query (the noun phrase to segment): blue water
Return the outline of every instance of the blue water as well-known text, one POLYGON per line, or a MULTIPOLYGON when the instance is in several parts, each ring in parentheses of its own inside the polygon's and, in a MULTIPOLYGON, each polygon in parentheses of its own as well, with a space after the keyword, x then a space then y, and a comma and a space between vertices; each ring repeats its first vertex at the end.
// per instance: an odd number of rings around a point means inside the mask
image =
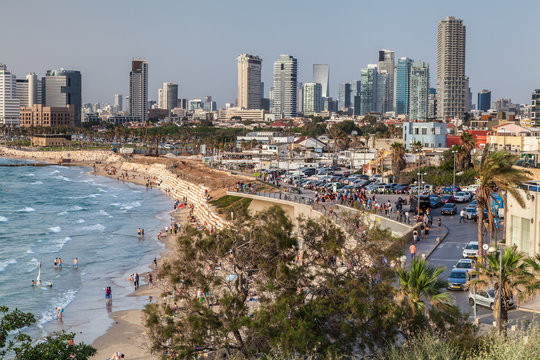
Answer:
MULTIPOLYGON (((79 167, 46 166, 42 167, 0 167, 0 304, 33 313, 39 322, 32 331, 41 335, 50 331, 63 329, 77 332, 82 340, 90 342, 106 330, 111 321, 107 316, 110 311, 141 307, 143 299, 127 296, 132 290, 131 283, 125 279, 135 271, 142 273, 148 270, 154 257, 159 255, 163 248, 154 235, 168 223, 171 201, 158 190, 148 191, 143 187, 89 174, 90 169, 79 167), (105 305, 103 287, 112 286, 114 300, 111 308, 105 305), (42 262, 41 279, 44 284, 40 287, 31 288, 31 281, 36 279, 40 262, 42 262), (65 307, 64 320, 61 324, 54 317, 57 305, 65 307), (53 262, 56 257, 62 258, 63 266, 62 270, 55 270, 53 262), (137 238, 137 227, 144 227, 146 236, 142 241, 137 238), (79 261, 79 268, 75 269, 72 262, 76 256, 79 261), (50 280, 54 284, 52 289, 43 286, 50 280)), ((20 161, 0 159, 0 163, 12 163, 20 161)))

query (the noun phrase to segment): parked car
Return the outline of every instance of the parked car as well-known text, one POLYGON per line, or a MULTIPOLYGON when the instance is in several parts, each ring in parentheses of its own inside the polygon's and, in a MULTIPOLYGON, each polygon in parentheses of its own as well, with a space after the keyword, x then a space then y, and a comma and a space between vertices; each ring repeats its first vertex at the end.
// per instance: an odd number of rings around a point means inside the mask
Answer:
POLYGON ((448 278, 448 287, 446 287, 450 290, 465 290, 469 287, 466 284, 468 280, 468 271, 465 269, 457 268, 452 270, 448 278))
POLYGON ((457 192, 454 196, 456 202, 461 202, 459 203, 467 202, 471 200, 471 196, 468 192, 460 191, 461 192, 457 192))
POLYGON ((455 201, 455 199, 453 195, 443 195, 441 198, 441 200, 443 204, 450 203, 454 203, 455 201))
POLYGON ((457 207, 455 203, 445 203, 441 210, 441 214, 444 215, 453 215, 457 213, 457 207))
POLYGON ((429 198, 431 199, 430 200, 431 208, 437 208, 443 206, 443 204, 440 197, 434 196, 429 198))
MULTIPOLYGON (((472 307, 475 303, 478 305, 487 307, 493 310, 496 301, 498 300, 495 295, 495 292, 492 288, 487 290, 480 290, 475 293, 471 291, 469 293, 469 303, 472 307)), ((508 300, 509 307, 512 308, 515 306, 512 296, 508 300)))
POLYGON ((476 220, 477 218, 477 211, 476 207, 469 207, 465 208, 465 213, 466 211, 465 217, 470 220, 476 220))
POLYGON ((467 243, 463 249, 462 257, 465 258, 473 259, 477 259, 478 255, 478 249, 479 251, 478 242, 476 241, 471 241, 467 243))
POLYGON ((470 259, 460 259, 454 266, 455 269, 464 269, 468 271, 469 272, 474 270, 475 268, 476 263, 474 260, 470 259))
POLYGON ((395 193, 400 194, 404 194, 408 192, 409 190, 409 186, 404 184, 400 184, 394 189, 395 193))
POLYGON ((442 188, 442 191, 445 193, 453 193, 454 191, 454 189, 456 193, 457 192, 461 191, 460 187, 456 185, 455 188, 452 186, 447 186, 442 188))

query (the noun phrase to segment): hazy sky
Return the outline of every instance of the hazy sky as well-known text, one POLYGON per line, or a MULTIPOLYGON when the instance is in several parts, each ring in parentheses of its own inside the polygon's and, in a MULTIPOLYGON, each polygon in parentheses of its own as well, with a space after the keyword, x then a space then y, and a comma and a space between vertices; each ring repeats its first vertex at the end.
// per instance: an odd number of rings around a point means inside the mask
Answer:
POLYGON ((384 48, 394 50, 397 58, 404 56, 429 62, 431 67, 431 86, 436 87, 436 38, 438 21, 448 15, 462 18, 467 28, 466 73, 469 77, 475 104, 477 91, 483 88, 492 89, 492 100, 502 97, 521 103, 530 103, 530 93, 540 86, 540 20, 540 0, 401 0, 397 1, 333 0, 199 0, 195 1, 171 0, 2 0, 0 30, 2 36, 0 58, 19 78, 32 71, 42 77, 47 69, 65 67, 83 72, 83 102, 113 102, 114 93, 127 94, 130 62, 133 57, 143 57, 149 60, 149 99, 157 99, 157 90, 162 82, 178 82, 180 96, 194 98, 212 95, 220 107, 235 100, 237 82, 236 57, 242 53, 256 54, 263 59, 263 77, 266 97, 272 81, 272 64, 280 54, 294 55, 298 60, 300 82, 312 81, 312 63, 330 63, 330 95, 337 99, 337 83, 359 79, 360 68, 377 61, 377 50, 384 48))

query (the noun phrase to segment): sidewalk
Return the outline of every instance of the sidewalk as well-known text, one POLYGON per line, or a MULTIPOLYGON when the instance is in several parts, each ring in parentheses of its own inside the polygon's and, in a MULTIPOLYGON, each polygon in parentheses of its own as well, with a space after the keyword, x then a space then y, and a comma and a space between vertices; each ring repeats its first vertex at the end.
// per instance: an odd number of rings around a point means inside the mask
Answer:
POLYGON ((522 304, 518 303, 517 309, 519 310, 537 313, 540 313, 540 296, 535 295, 533 298, 526 302, 522 304))
MULTIPOLYGON (((446 226, 442 225, 440 231, 438 226, 434 225, 431 229, 427 240, 420 240, 415 244, 417 249, 416 253, 418 257, 422 258, 429 259, 429 257, 438 246, 444 241, 448 234, 448 230, 446 226), (438 237, 441 241, 435 241, 438 237)), ((408 255, 408 249, 406 254, 408 255)), ((408 248, 410 244, 406 247, 408 248)))

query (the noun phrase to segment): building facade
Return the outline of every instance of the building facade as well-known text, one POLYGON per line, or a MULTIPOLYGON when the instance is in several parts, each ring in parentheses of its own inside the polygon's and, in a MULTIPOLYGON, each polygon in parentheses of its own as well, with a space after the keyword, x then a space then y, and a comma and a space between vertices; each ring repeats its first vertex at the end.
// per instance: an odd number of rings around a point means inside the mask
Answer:
POLYGON ((532 112, 531 119, 532 121, 534 126, 540 126, 540 89, 536 89, 532 94, 532 112))
MULTIPOLYGON (((358 115, 363 115, 372 112, 376 111, 377 80, 377 67, 373 64, 369 64, 367 68, 361 68, 360 100, 360 107, 358 115)), ((356 107, 355 103, 355 114, 357 114, 356 107)))
POLYGON ((322 86, 320 83, 305 83, 303 86, 303 115, 312 115, 315 113, 320 113, 323 109, 322 86))
POLYGON ((262 107, 263 90, 261 79, 262 59, 257 56, 246 54, 242 54, 237 58, 238 78, 238 85, 237 104, 239 108, 248 110, 253 109, 261 109, 262 107))
POLYGON ((409 119, 414 120, 426 120, 428 117, 428 104, 429 82, 429 64, 421 61, 415 61, 412 66, 411 71, 410 80, 409 103, 409 119))
POLYGON ((74 126, 81 126, 82 90, 81 75, 80 71, 60 69, 61 70, 48 70, 45 76, 42 80, 42 94, 43 105, 47 107, 67 107, 68 105, 72 105, 74 110, 74 126))
POLYGON ((538 181, 532 181, 519 186, 523 189, 528 189, 527 193, 523 190, 518 190, 525 201, 525 205, 523 208, 511 194, 507 196, 506 212, 504 221, 507 225, 505 228, 507 246, 516 246, 518 250, 523 252, 533 257, 540 253, 540 223, 538 214, 540 209, 540 182, 538 181))
POLYGON ((132 68, 130 74, 129 88, 130 90, 128 108, 129 115, 137 118, 142 122, 146 122, 148 119, 148 62, 144 59, 136 59, 132 61, 132 68))
POLYGON ((16 79, 16 97, 19 99, 21 107, 32 106, 35 104, 41 104, 41 81, 37 80, 37 75, 33 73, 27 74, 25 79, 16 79))
POLYGON ((321 84, 322 90, 322 97, 326 98, 330 97, 329 90, 329 64, 313 64, 313 82, 321 84))
POLYGON ((168 110, 170 112, 174 108, 178 107, 178 84, 166 82, 162 84, 162 88, 160 89, 158 103, 159 101, 159 108, 168 110))
POLYGON ((453 17, 447 17, 439 22, 437 40, 437 102, 438 120, 444 120, 457 118, 462 119, 464 114, 467 110, 468 88, 468 80, 465 74, 466 29, 461 19, 457 19, 453 17))
POLYGON ((446 147, 446 138, 447 132, 445 123, 431 122, 405 122, 403 125, 403 141, 407 150, 411 149, 413 144, 418 141, 426 148, 437 148, 446 147))
POLYGON ((387 97, 388 93, 387 88, 388 90, 388 82, 389 76, 386 71, 380 71, 377 73, 376 96, 376 112, 383 114, 387 111, 386 105, 388 104, 387 97))
POLYGON ((349 83, 340 83, 338 86, 338 110, 344 110, 350 107, 351 107, 350 99, 351 89, 351 84, 349 83))
POLYGON ((115 113, 123 111, 123 96, 120 94, 115 94, 114 97, 114 101, 113 112, 115 112, 115 113))
POLYGON ((0 64, 0 124, 13 127, 19 125, 20 113, 20 102, 16 95, 16 76, 10 72, 5 64, 0 64))
POLYGON ((409 104, 410 82, 410 76, 413 60, 407 57, 403 57, 398 60, 395 71, 395 82, 394 109, 397 115, 409 115, 409 104))
POLYGON ((70 127, 74 126, 75 120, 75 106, 71 105, 56 107, 45 106, 40 104, 36 104, 30 107, 21 107, 20 112, 21 116, 20 121, 20 127, 54 127, 63 126, 70 127))
POLYGON ((281 55, 276 61, 273 68, 274 72, 273 91, 272 95, 273 111, 276 116, 280 116, 287 119, 297 116, 297 97, 298 93, 297 76, 297 59, 289 55, 281 55))
POLYGON ((385 103, 383 107, 386 111, 394 111, 394 84, 395 68, 394 51, 383 49, 381 49, 378 54, 378 69, 380 73, 386 72, 387 76, 387 91, 385 103))
POLYGON ((479 92, 478 93, 478 110, 485 112, 489 110, 491 107, 491 91, 489 90, 484 89, 479 92))

